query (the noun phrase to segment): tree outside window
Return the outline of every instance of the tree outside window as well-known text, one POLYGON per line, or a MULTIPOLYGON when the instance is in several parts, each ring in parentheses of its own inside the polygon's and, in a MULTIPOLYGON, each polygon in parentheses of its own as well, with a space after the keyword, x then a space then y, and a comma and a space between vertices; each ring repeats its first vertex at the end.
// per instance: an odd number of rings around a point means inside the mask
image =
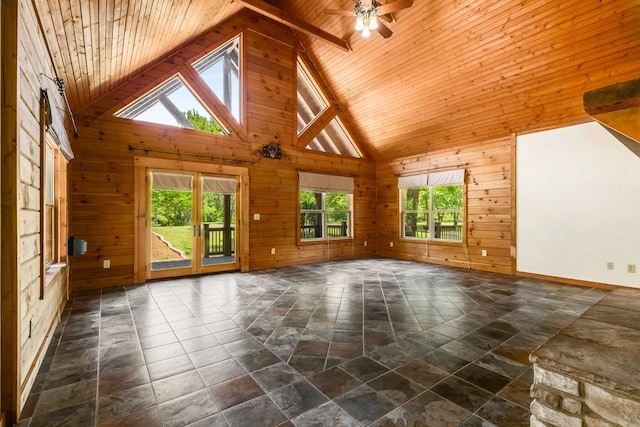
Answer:
POLYGON ((351 236, 350 226, 352 198, 351 194, 344 193, 318 192, 303 190, 300 193, 300 218, 301 240, 318 239, 329 238, 327 239, 346 238, 351 236))
POLYGON ((463 187, 459 185, 436 185, 401 189, 403 237, 407 238, 428 239, 450 241, 462 241, 463 207, 463 187))

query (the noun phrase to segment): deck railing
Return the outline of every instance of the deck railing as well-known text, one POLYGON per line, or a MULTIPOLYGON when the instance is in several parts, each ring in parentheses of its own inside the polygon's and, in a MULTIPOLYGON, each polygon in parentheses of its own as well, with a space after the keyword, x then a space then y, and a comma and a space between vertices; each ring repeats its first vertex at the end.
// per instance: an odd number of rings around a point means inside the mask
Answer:
MULTIPOLYGON (((300 227, 301 233, 301 239, 323 238, 322 225, 303 225, 300 227)), ((346 237, 348 236, 347 227, 347 222, 345 221, 340 224, 331 224, 327 225, 328 238, 346 237)))
POLYGON ((230 256, 235 253, 235 228, 213 227, 209 224, 204 223, 204 257, 206 258, 219 255, 230 256))
MULTIPOLYGON (((462 225, 440 225, 437 223, 435 223, 434 238, 437 239, 457 241, 462 241, 462 225)), ((424 226, 417 226, 411 235, 407 233, 407 237, 429 238, 429 231, 428 227, 424 226)))

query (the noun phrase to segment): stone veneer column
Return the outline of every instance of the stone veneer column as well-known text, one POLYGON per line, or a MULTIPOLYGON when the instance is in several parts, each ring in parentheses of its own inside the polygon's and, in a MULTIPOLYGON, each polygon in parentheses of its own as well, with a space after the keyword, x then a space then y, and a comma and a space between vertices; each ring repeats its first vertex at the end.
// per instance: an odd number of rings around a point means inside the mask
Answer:
POLYGON ((640 426, 640 370, 637 366, 640 353, 640 290, 616 289, 586 312, 577 320, 531 354, 530 359, 534 366, 534 380, 531 389, 532 401, 530 427, 621 427, 640 426))

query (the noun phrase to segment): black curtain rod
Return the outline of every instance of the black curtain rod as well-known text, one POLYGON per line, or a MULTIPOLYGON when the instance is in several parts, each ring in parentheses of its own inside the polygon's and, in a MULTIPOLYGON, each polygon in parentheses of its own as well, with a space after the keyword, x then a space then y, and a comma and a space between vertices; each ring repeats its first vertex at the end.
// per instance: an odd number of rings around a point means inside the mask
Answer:
POLYGON ((183 153, 159 150, 139 148, 136 148, 129 144, 128 149, 131 152, 136 151, 140 151, 146 154, 153 153, 157 154, 176 155, 179 157, 189 157, 201 159, 205 159, 213 161, 219 161, 226 162, 234 164, 244 164, 253 165, 256 163, 253 161, 238 159, 232 159, 220 157, 209 156, 197 154, 183 153))
POLYGON ((407 176, 419 175, 424 173, 438 170, 449 169, 459 169, 462 167, 469 166, 470 164, 471 163, 467 162, 466 163, 450 166, 437 167, 428 169, 426 169, 409 174, 396 173, 394 174, 396 177, 407 176))
POLYGON ((74 132, 74 138, 77 139, 79 138, 79 134, 77 128, 73 114, 71 110, 70 106, 65 90, 64 85, 64 81, 62 78, 58 77, 53 78, 49 76, 42 72, 41 75, 47 78, 56 84, 59 92, 65 102, 66 106, 66 112, 70 119, 74 132))

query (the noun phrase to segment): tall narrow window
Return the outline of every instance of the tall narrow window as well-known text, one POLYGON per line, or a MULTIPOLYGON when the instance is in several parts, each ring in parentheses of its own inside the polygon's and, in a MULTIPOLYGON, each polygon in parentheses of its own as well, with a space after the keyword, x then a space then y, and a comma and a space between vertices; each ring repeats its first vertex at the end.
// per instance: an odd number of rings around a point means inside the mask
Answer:
POLYGON ((200 75, 207 85, 222 102, 238 123, 241 123, 241 72, 240 37, 238 36, 218 49, 199 60, 193 64, 193 68, 200 75))
POLYGON ((426 239, 462 242, 464 217, 463 212, 463 198, 464 170, 450 171, 425 175, 403 177, 399 178, 400 203, 402 218, 402 235, 405 238, 426 239))
POLYGON ((64 122, 50 102, 48 90, 43 88, 41 92, 40 107, 40 150, 39 154, 40 162, 40 175, 39 186, 40 192, 39 205, 36 212, 33 204, 29 203, 25 210, 31 210, 39 215, 40 275, 40 299, 44 299, 46 286, 55 277, 61 266, 67 259, 66 245, 67 241, 67 164, 74 156, 64 128, 64 122))
POLYGON ((333 239, 348 238, 353 236, 352 229, 353 178, 312 173, 300 172, 299 176, 300 180, 300 239, 303 241, 323 239, 333 239))
POLYGON ((43 202, 44 227, 43 231, 44 235, 43 260, 45 266, 48 267, 58 262, 59 245, 58 244, 59 238, 58 193, 59 195, 58 174, 58 167, 59 157, 57 148, 47 139, 45 148, 44 177, 44 204, 43 202))

